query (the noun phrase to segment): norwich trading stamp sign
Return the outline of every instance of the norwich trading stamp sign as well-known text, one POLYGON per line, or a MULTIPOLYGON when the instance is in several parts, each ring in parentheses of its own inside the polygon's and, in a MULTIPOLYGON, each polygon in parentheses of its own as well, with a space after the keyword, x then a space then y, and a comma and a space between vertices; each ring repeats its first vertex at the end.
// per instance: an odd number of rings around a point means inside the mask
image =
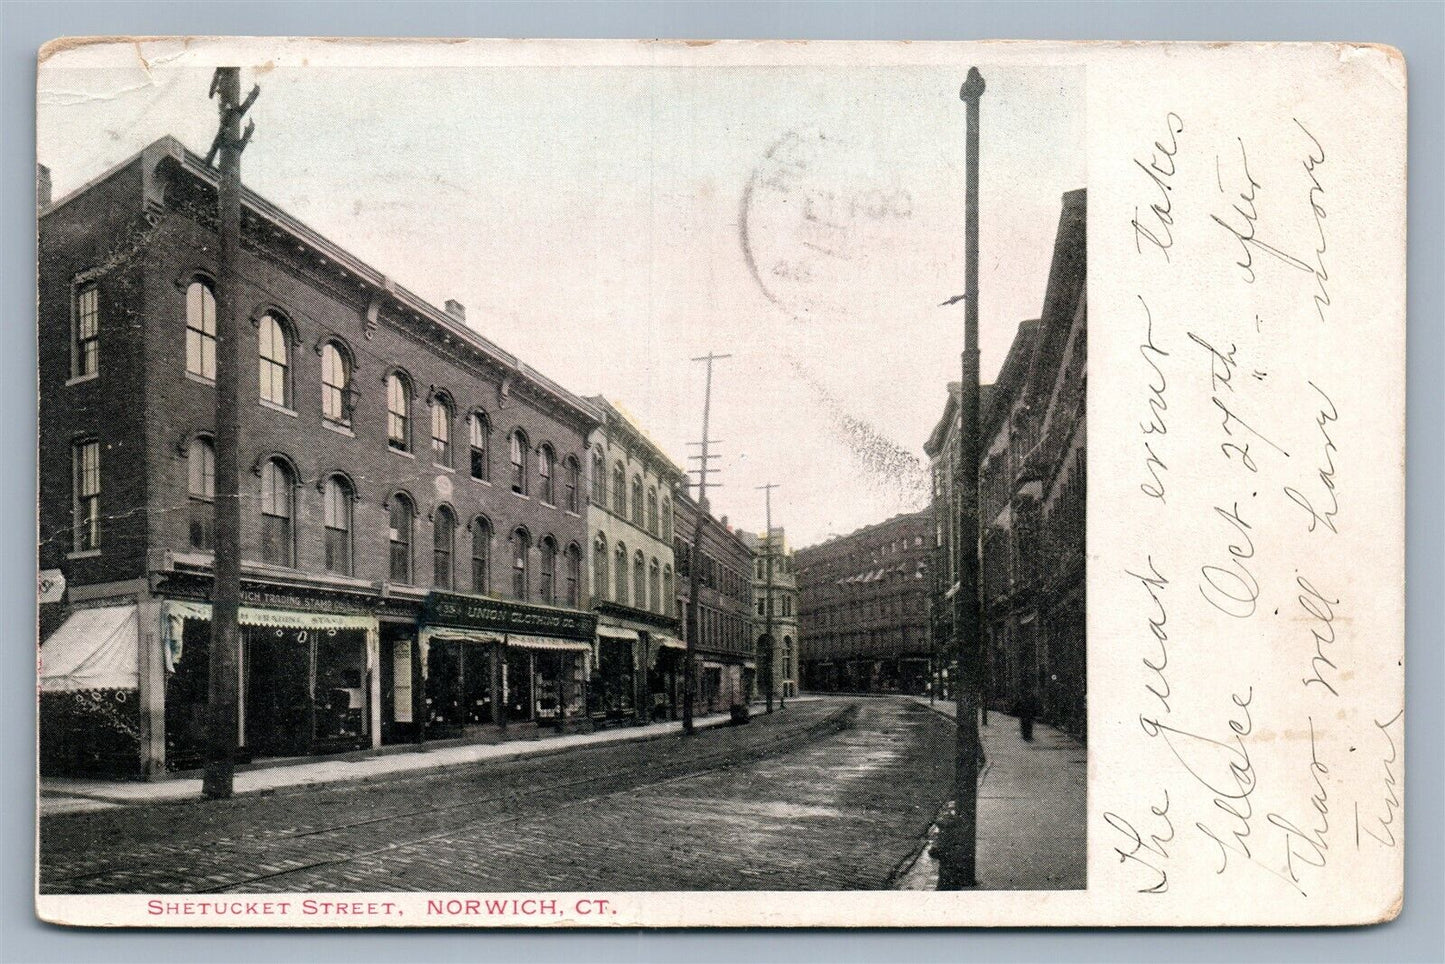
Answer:
POLYGON ((38 915, 61 925, 164 927, 1246 926, 1375 924, 1400 913, 1405 853, 1404 429, 1406 68, 1397 51, 1367 44, 740 43, 108 38, 56 40, 39 54, 38 915), (247 608, 236 633, 210 622, 231 579, 247 608), (351 632, 309 633, 306 613, 346 613, 351 632))

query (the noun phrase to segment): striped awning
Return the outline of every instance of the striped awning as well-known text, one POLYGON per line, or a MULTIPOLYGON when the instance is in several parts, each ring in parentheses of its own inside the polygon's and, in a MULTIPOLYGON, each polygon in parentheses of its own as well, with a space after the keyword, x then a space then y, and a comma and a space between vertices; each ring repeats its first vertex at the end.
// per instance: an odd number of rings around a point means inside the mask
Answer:
POLYGON ((559 650, 579 652, 591 652, 591 643, 586 641, 568 640, 552 637, 513 634, 506 637, 507 644, 511 647, 542 650, 559 650))
POLYGON ((596 629, 598 636, 613 639, 634 642, 639 640, 639 633, 635 630, 623 627, 599 623, 596 629))
POLYGON ((41 646, 39 676, 41 692, 70 692, 93 689, 138 689, 138 626, 137 607, 132 604, 75 611, 41 646))
POLYGON ((659 634, 652 634, 651 639, 654 644, 660 647, 682 649, 687 649, 685 641, 671 636, 659 634))

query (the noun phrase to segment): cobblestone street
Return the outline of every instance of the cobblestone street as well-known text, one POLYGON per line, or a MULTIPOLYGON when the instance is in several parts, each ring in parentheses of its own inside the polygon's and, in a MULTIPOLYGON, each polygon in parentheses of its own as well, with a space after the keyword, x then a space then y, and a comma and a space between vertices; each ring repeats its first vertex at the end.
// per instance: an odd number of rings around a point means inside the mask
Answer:
POLYGON ((46 893, 653 890, 764 889, 789 890, 880 889, 913 857, 951 786, 952 728, 947 720, 912 702, 889 699, 832 699, 800 702, 743 726, 700 731, 698 735, 580 749, 546 757, 455 768, 444 772, 232 800, 128 807, 47 817, 41 825, 41 889, 46 893))

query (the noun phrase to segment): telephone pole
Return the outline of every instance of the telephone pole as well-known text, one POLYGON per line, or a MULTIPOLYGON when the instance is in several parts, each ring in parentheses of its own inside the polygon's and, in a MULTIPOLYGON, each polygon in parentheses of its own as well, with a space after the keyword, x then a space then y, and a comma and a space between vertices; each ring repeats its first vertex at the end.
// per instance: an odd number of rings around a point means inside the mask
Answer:
POLYGON ((686 623, 685 673, 683 707, 683 731, 687 736, 694 733, 693 713, 696 683, 694 667, 699 624, 700 548, 704 518, 710 511, 707 495, 710 455, 710 403, 713 365, 715 361, 730 358, 729 354, 717 354, 710 352, 705 356, 692 358, 692 362, 704 362, 706 366, 705 391, 700 448, 702 454, 693 457, 700 460, 698 497, 689 562, 689 594, 686 623))
POLYGON ((768 483, 756 488, 765 492, 766 513, 765 518, 766 532, 764 544, 765 564, 765 627, 764 638, 766 642, 765 662, 766 666, 766 713, 773 713, 774 679, 775 668, 774 657, 776 648, 773 633, 773 582, 774 578, 772 540, 771 507, 771 491, 779 486, 773 483, 768 483))
POLYGON ((953 812, 939 831, 940 890, 958 890, 976 886, 977 794, 980 748, 979 720, 980 688, 980 652, 978 482, 979 351, 978 344, 978 198, 980 101, 986 86, 977 68, 970 68, 959 95, 966 105, 965 313, 960 406, 959 447, 954 480, 959 502, 955 548, 959 587, 953 598, 954 634, 959 678, 956 682, 955 802, 953 812))
POLYGON ((241 197, 240 157, 255 129, 251 121, 242 135, 239 122, 260 94, 255 86, 243 103, 239 97, 239 67, 216 68, 209 95, 218 99, 219 128, 207 158, 208 165, 219 155, 219 246, 218 275, 215 282, 216 322, 215 448, 214 548, 206 760, 202 791, 206 798, 223 799, 231 797, 239 725, 238 705, 240 648, 239 614, 240 602, 239 396, 241 368, 237 284, 240 247, 241 197))

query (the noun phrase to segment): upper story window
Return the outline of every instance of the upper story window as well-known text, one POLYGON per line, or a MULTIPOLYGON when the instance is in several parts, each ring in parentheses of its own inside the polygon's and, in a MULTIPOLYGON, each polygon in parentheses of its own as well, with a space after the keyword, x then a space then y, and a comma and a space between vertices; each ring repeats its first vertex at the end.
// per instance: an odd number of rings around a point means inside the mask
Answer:
POLYGON ((526 495, 528 490, 527 467, 527 458, 529 450, 529 444, 525 433, 519 429, 515 429, 511 434, 509 438, 511 470, 511 488, 514 493, 526 495))
POLYGON ((625 468, 620 461, 614 464, 612 475, 612 490, 613 512, 621 518, 626 518, 626 502, 627 498, 625 468))
POLYGON ((648 609, 645 560, 642 551, 638 550, 634 555, 633 566, 633 592, 634 596, 633 605, 639 609, 648 609))
POLYGON ((409 406, 411 391, 410 383, 405 376, 398 372, 393 372, 387 376, 388 431, 388 446, 396 451, 406 452, 410 450, 410 429, 409 406))
POLYGON ((193 549, 210 552, 213 548, 214 499, 215 491, 215 456, 213 443, 208 437, 198 436, 190 442, 187 455, 188 469, 189 544, 193 549))
POLYGON ((259 326, 259 390, 261 400, 290 409, 289 386, 289 367, 290 349, 289 336, 285 327, 277 317, 268 313, 261 318, 259 326))
POLYGON ((565 461, 564 472, 564 498, 563 507, 570 512, 579 512, 580 465, 576 457, 569 455, 565 461))
POLYGON ((478 411, 472 414, 469 420, 470 450, 470 474, 475 479, 486 481, 490 479, 490 444, 491 426, 485 413, 478 411))
POLYGON ((72 452, 73 474, 73 517, 74 549, 78 552, 98 551, 100 547, 99 530, 99 506, 101 491, 100 464, 100 442, 93 440, 88 440, 75 443, 72 452))
POLYGON ((595 505, 606 506, 606 474, 604 457, 600 449, 592 452, 591 463, 591 500, 595 505))
POLYGON ((657 612, 665 612, 661 587, 660 576, 661 572, 659 560, 654 557, 650 563, 648 577, 650 609, 657 612))
POLYGON ((98 373, 100 312, 97 284, 93 282, 76 286, 73 294, 72 319, 71 372, 73 379, 93 376, 98 373))
POLYGON ((645 524, 644 515, 644 507, 643 484, 640 475, 634 475, 632 482, 632 512, 631 521, 637 528, 643 528, 645 524))
POLYGON ((323 487, 324 541, 326 571, 346 576, 353 576, 352 529, 353 490, 346 478, 338 474, 327 478, 323 487))
POLYGON ((627 605, 628 599, 628 559, 625 544, 619 543, 616 547, 614 554, 614 601, 622 605, 627 605))
POLYGON ((407 583, 412 582, 412 554, 411 550, 414 509, 410 500, 406 495, 399 493, 393 496, 389 510, 389 577, 392 582, 407 583))
POLYGON ((784 594, 781 599, 782 607, 782 615, 785 617, 792 617, 792 599, 790 595, 784 594))
POLYGON ((540 548, 540 564, 539 597, 540 601, 547 604, 554 604, 556 600, 556 576, 557 548, 555 540, 550 536, 543 537, 540 548))
POLYGON ((664 541, 669 543, 673 541, 673 512, 671 500, 665 495, 662 497, 661 512, 661 534, 660 538, 664 541))
POLYGON ((514 531, 512 538, 512 598, 519 600, 527 600, 529 576, 528 567, 530 548, 530 537, 525 528, 520 527, 514 531))
POLYGON ((438 465, 451 466, 451 449, 450 434, 453 415, 452 403, 445 394, 439 393, 434 397, 431 409, 431 433, 433 460, 438 465))
POLYGON ((576 609, 580 604, 581 551, 576 543, 570 543, 565 551, 564 558, 566 584, 565 591, 565 604, 576 609))
POLYGON ((479 516, 473 521, 472 534, 471 584, 472 591, 481 594, 491 593, 490 578, 490 568, 493 532, 492 523, 484 516, 479 516))
POLYGON ((647 526, 650 533, 655 536, 660 536, 660 518, 658 494, 655 487, 649 487, 647 495, 647 526))
POLYGON ((662 576, 662 598, 657 611, 666 615, 670 610, 674 596, 673 571, 670 566, 664 566, 662 576))
POLYGON ((541 501, 550 505, 554 505, 556 501, 555 494, 555 455, 550 445, 544 443, 539 450, 538 461, 538 471, 541 501))
POLYGON ((262 550, 262 560, 266 563, 288 567, 294 564, 293 520, 294 478, 288 465, 279 458, 272 458, 263 463, 261 477, 262 550))
POLYGON ((452 511, 446 506, 440 506, 434 511, 433 582, 437 588, 451 589, 453 584, 453 554, 456 522, 452 511))
POLYGON ((214 381, 216 374, 216 302, 210 282, 201 279, 191 281, 187 291, 186 331, 187 372, 198 377, 214 381))
POLYGON ((346 350, 334 341, 328 341, 322 347, 322 413, 326 420, 339 425, 349 425, 351 421, 352 399, 351 394, 352 365, 350 357, 346 350))
POLYGON ((594 540, 593 551, 593 593, 594 601, 606 600, 608 593, 608 549, 606 537, 599 533, 594 540))

